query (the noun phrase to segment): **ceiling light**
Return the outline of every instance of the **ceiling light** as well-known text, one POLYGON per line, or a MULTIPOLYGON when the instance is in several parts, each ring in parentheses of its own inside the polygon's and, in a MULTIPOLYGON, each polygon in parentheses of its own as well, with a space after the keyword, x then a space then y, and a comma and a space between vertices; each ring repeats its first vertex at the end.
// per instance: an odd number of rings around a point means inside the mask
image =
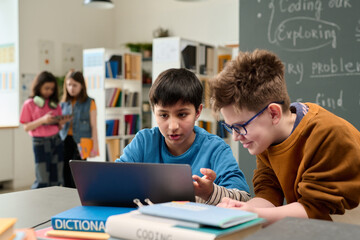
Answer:
POLYGON ((95 8, 106 9, 110 9, 114 7, 114 5, 111 0, 84 0, 84 5, 87 6, 95 8))

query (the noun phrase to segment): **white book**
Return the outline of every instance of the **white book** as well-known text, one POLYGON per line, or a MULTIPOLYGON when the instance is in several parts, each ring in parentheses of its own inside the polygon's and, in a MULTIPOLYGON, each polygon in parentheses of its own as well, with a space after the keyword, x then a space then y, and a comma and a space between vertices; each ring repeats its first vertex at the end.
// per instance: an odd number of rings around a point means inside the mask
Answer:
POLYGON ((225 229, 217 228, 205 227, 195 223, 164 218, 141 214, 138 210, 133 212, 117 215, 110 216, 106 221, 105 232, 109 234, 112 238, 127 239, 164 239, 179 240, 192 239, 203 240, 226 239, 234 238, 239 239, 252 233, 261 228, 261 224, 265 221, 260 218, 237 226, 225 229))

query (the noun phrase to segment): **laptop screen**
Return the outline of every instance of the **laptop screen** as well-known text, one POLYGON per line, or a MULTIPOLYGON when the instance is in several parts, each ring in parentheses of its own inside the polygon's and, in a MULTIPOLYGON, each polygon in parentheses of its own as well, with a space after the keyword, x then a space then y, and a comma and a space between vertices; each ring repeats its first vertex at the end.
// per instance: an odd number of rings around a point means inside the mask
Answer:
POLYGON ((75 183, 82 205, 87 206, 107 206, 138 207, 132 200, 138 199, 144 204, 144 199, 148 198, 152 203, 158 203, 172 201, 195 201, 192 174, 190 166, 185 164, 161 164, 139 163, 124 163, 71 160, 70 166, 75 183))

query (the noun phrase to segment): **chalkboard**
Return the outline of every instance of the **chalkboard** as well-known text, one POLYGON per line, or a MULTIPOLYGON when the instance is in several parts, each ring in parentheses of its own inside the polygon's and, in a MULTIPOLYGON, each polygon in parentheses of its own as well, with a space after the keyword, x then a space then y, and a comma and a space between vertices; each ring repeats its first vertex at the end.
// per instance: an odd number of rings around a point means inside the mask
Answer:
POLYGON ((267 49, 276 53, 284 63, 286 71, 285 76, 291 101, 313 102, 318 104, 352 123, 356 128, 360 130, 360 1, 355 0, 240 0, 240 29, 239 46, 241 51, 250 51, 257 48, 267 49))
MULTIPOLYGON (((278 55, 284 63, 286 71, 285 76, 291 101, 314 102, 352 123, 356 128, 360 130, 360 0, 240 0, 239 28, 239 47, 241 51, 251 51, 257 48, 266 49, 272 51, 278 55)), ((250 186, 251 184, 252 171, 255 167, 255 157, 248 154, 247 150, 240 147, 239 154, 240 167, 244 172, 250 186)))

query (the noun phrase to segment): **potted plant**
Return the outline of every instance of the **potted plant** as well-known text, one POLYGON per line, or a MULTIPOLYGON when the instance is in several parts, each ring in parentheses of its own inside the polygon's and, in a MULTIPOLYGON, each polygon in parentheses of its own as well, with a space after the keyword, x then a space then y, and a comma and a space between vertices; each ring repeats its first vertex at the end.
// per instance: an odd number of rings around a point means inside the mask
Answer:
POLYGON ((141 51, 144 59, 145 58, 151 58, 152 54, 152 43, 142 43, 141 46, 141 51))
POLYGON ((131 52, 140 52, 141 50, 141 44, 139 43, 126 43, 126 47, 127 47, 129 48, 131 52))

